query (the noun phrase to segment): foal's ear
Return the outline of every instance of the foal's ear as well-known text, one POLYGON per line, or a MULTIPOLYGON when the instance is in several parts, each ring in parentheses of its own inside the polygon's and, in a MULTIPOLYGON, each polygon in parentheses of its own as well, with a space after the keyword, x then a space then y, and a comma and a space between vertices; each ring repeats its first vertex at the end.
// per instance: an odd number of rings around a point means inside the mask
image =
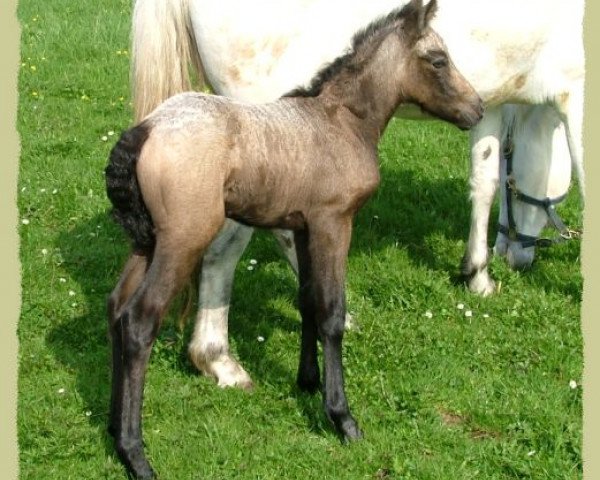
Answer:
POLYGON ((420 36, 425 24, 425 9, 424 11, 422 0, 411 0, 410 3, 405 6, 403 10, 406 14, 402 28, 409 41, 416 41, 420 36))
POLYGON ((424 28, 429 25, 429 24, 431 20, 435 15, 438 9, 437 0, 430 0, 426 7, 425 6, 424 21, 422 28, 424 28))

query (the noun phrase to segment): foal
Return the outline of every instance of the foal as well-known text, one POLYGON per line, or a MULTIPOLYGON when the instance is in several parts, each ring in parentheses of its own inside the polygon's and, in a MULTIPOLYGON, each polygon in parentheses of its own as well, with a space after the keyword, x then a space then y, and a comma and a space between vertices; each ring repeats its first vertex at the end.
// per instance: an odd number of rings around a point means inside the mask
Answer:
POLYGON ((186 93, 170 98, 135 127, 124 133, 112 151, 106 173, 108 195, 114 207, 113 215, 133 239, 133 252, 108 303, 113 365, 110 431, 115 438, 117 453, 129 470, 141 479, 154 476, 143 450, 141 422, 144 376, 150 352, 168 304, 186 282, 203 253, 228 217, 253 226, 293 229, 299 264, 299 306, 302 319, 301 350, 297 381, 300 388, 314 393, 321 385, 317 354, 317 339, 322 340, 324 356, 323 391, 325 412, 339 434, 349 440, 362 436, 349 410, 344 390, 341 349, 345 312, 344 282, 353 216, 379 185, 377 142, 399 103, 409 102, 464 129, 472 126, 482 117, 481 99, 453 65, 439 36, 428 25, 436 9, 436 0, 423 7, 420 0, 415 1, 372 24, 355 36, 352 51, 319 72, 309 88, 296 90, 277 101, 263 105, 252 105, 198 93, 186 93))

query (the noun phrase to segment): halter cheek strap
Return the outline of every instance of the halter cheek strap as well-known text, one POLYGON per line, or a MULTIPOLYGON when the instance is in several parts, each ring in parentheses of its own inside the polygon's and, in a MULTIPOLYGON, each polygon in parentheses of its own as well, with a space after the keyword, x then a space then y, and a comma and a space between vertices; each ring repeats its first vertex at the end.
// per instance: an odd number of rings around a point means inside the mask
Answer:
POLYGON ((511 240, 520 242, 523 248, 536 246, 541 247, 548 247, 552 245, 578 236, 579 233, 569 229, 560 218, 555 209, 555 205, 566 199, 567 193, 554 198, 547 197, 541 200, 523 193, 517 189, 513 175, 512 158, 512 149, 508 148, 504 152, 506 160, 506 171, 507 179, 505 184, 505 188, 507 207, 508 227, 499 223, 498 228, 499 232, 506 236, 511 240), (513 209, 513 198, 527 204, 543 208, 548 217, 559 234, 552 238, 541 238, 524 234, 518 232, 514 218, 513 209))

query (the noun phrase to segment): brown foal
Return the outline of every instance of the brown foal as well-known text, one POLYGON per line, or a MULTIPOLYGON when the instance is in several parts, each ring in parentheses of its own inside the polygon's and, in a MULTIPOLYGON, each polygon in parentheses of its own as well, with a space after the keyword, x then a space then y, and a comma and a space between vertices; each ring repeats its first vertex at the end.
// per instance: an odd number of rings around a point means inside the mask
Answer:
POLYGON ((416 0, 372 24, 355 36, 351 51, 320 71, 308 88, 300 88, 270 104, 254 105, 199 93, 184 93, 167 100, 135 127, 125 132, 112 151, 106 173, 108 195, 114 206, 113 215, 133 239, 133 251, 109 300, 109 327, 112 344, 113 370, 110 427, 119 457, 137 478, 152 478, 154 473, 143 452, 141 422, 144 376, 150 352, 168 304, 188 280, 203 253, 228 217, 253 226, 294 229, 299 268, 299 304, 302 320, 301 350, 297 381, 300 388, 314 393, 321 385, 317 354, 317 338, 323 343, 324 362, 322 384, 325 412, 344 439, 355 439, 362 435, 350 412, 344 390, 341 348, 345 314, 344 284, 353 217, 379 184, 377 144, 389 120, 400 103, 409 102, 464 129, 473 126, 482 116, 482 104, 477 94, 453 65, 439 36, 428 25, 436 9, 436 0, 423 7, 421 0, 416 0))

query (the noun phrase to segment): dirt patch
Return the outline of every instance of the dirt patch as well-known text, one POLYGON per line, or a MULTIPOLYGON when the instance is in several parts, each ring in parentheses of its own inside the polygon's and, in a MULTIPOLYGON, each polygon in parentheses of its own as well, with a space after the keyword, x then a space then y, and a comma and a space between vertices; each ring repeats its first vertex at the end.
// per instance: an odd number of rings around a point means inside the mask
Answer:
POLYGON ((438 408, 438 411, 441 417, 443 424, 448 427, 463 427, 463 429, 471 438, 476 440, 491 439, 495 439, 500 437, 500 433, 481 428, 475 425, 472 425, 470 419, 465 415, 442 408, 438 408))

